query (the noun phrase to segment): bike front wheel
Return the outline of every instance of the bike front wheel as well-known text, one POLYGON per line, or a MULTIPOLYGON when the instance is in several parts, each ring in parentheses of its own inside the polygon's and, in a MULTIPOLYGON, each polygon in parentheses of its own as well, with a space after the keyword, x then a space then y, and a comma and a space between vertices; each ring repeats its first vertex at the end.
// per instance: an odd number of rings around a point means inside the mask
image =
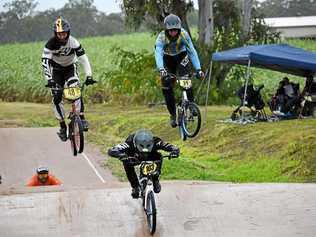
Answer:
POLYGON ((84 148, 84 136, 83 127, 80 118, 75 118, 71 121, 70 126, 70 134, 71 147, 72 149, 74 157, 75 155, 76 157, 77 153, 82 153, 84 148))
POLYGON ((201 113, 199 108, 195 103, 191 102, 189 102, 186 106, 182 116, 181 125, 185 134, 189 137, 192 138, 196 136, 198 134, 201 127, 201 113))
POLYGON ((147 196, 146 205, 145 210, 147 218, 147 222, 150 234, 152 235, 155 233, 156 227, 156 207, 154 195, 153 191, 150 191, 147 196))

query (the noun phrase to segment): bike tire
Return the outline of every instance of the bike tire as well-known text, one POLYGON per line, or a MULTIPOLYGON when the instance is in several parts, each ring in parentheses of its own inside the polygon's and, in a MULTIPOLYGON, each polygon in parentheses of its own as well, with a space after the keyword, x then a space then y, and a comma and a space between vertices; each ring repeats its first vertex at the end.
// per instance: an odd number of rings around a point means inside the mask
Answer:
POLYGON ((147 196, 146 209, 147 223, 150 234, 152 235, 155 233, 156 229, 156 207, 154 195, 153 191, 150 191, 147 196))
POLYGON ((78 153, 82 153, 84 149, 84 133, 82 123, 80 118, 78 117, 76 117, 74 121, 73 132, 76 148, 78 152, 78 153))
POLYGON ((182 117, 181 124, 183 131, 187 137, 192 138, 196 136, 199 132, 201 127, 201 113, 199 108, 195 103, 191 102, 189 102, 182 117), (192 130, 188 128, 188 122, 192 122, 193 121, 194 122, 195 120, 196 124, 192 130), (189 113, 190 118, 186 112, 187 112, 188 110, 190 114, 189 113))
POLYGON ((69 124, 68 129, 69 127, 69 138, 71 147, 72 153, 74 156, 77 156, 78 151, 77 150, 75 142, 74 133, 73 135, 73 130, 74 124, 72 120, 69 124))

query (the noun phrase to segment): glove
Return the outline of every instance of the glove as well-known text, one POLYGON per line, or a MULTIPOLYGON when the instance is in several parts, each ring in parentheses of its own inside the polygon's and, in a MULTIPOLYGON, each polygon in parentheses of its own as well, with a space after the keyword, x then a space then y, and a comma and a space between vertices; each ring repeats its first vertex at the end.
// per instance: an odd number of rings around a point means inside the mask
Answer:
POLYGON ((180 150, 178 149, 175 150, 170 152, 170 157, 173 158, 177 158, 179 156, 180 150))
POLYGON ((168 72, 163 68, 159 70, 160 74, 160 77, 163 78, 164 78, 168 76, 168 72))
POLYGON ((86 79, 85 84, 87 85, 91 85, 97 82, 94 80, 93 80, 92 76, 87 76, 86 79))
POLYGON ((198 79, 204 80, 205 75, 203 71, 202 70, 198 70, 196 74, 198 79))
POLYGON ((44 86, 47 87, 51 88, 56 87, 56 82, 52 79, 50 79, 47 81, 47 85, 44 86))

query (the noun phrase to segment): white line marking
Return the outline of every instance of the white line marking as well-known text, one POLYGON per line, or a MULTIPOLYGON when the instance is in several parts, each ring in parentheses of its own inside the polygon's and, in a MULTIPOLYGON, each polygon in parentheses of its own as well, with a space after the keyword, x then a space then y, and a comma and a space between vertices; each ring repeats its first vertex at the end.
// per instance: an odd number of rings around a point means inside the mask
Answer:
POLYGON ((81 153, 86 160, 97 176, 98 176, 102 183, 106 183, 106 182, 97 170, 88 157, 85 153, 81 153))

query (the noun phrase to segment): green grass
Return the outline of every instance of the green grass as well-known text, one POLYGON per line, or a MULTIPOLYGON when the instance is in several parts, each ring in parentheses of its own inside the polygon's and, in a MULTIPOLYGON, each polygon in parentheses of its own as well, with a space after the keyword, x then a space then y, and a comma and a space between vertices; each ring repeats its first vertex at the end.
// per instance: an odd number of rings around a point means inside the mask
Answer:
MULTIPOLYGON (((181 158, 177 160, 166 161, 163 170, 163 179, 190 179, 246 182, 316 182, 316 120, 300 120, 284 121, 277 123, 262 123, 244 126, 220 123, 218 119, 227 118, 232 111, 231 107, 210 107, 207 118, 207 123, 197 138, 185 142, 179 141, 177 130, 170 129, 168 123, 168 116, 164 108, 158 107, 151 109, 143 107, 117 107, 101 104, 88 105, 88 117, 92 127, 87 138, 92 142, 99 145, 104 153, 112 145, 122 141, 129 133, 141 127, 152 129, 157 135, 170 142, 178 145, 181 149, 181 158)), ((0 100, 15 101, 49 102, 51 98, 49 91, 45 88, 40 61, 44 42, 22 44, 0 45, 0 52, 2 56, 0 63, 0 100)), ((152 53, 155 37, 147 33, 139 33, 119 36, 89 38, 80 40, 90 59, 95 79, 99 81, 98 85, 87 89, 86 95, 120 98, 120 101, 113 101, 117 104, 123 101, 132 101, 129 95, 114 96, 107 82, 108 73, 117 67, 113 55, 113 47, 118 46, 124 49, 136 52, 146 50, 152 53)), ((0 127, 25 126, 30 127, 53 126, 58 125, 51 111, 51 106, 47 104, 13 103, 0 103, 0 127)), ((264 83, 266 94, 273 92, 284 74, 262 69, 253 69, 255 83, 264 83)), ((316 52, 316 41, 291 40, 288 44, 316 52)), ((111 168, 114 174, 123 178, 122 167, 120 163, 114 159, 110 159, 105 165, 111 168)), ((290 79, 300 82, 302 88, 304 80, 290 75, 290 79)))
POLYGON ((45 104, 23 103, 8 103, 0 102, 0 127, 38 127, 57 126, 56 119, 54 119, 53 113, 50 105, 45 104))
MULTIPOLYGON (((90 104, 87 108, 87 117, 91 124, 88 136, 89 141, 98 145, 103 153, 106 153, 108 148, 122 141, 132 132, 143 127, 151 130, 166 141, 178 145, 181 150, 181 158, 164 162, 162 179, 207 180, 239 182, 316 182, 316 120, 312 119, 298 120, 291 120, 272 123, 259 123, 245 126, 223 123, 219 120, 227 118, 232 111, 232 107, 222 106, 213 106, 208 108, 207 120, 198 137, 184 142, 179 139, 178 130, 169 128, 168 116, 164 107, 147 108, 142 106, 134 107, 125 107, 90 104)), ((49 105, 13 103, 0 103, 0 127, 9 126, 53 126, 57 125, 49 105)), ((114 159, 109 159, 104 165, 110 168, 115 175, 125 181, 125 176, 120 162, 114 159)))

